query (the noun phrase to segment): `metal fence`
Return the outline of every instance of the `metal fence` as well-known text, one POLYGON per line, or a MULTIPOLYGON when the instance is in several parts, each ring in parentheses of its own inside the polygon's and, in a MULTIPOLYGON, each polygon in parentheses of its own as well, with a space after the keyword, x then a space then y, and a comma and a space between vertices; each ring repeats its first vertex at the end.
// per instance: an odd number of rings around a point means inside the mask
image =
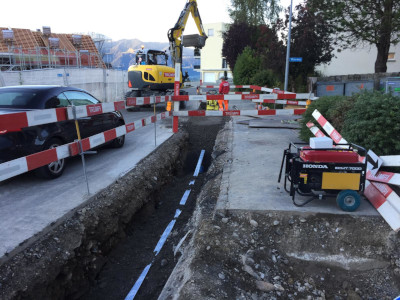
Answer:
POLYGON ((38 47, 32 50, 23 49, 22 47, 16 47, 9 47, 9 51, 6 53, 0 53, 0 67, 2 71, 23 70, 41 69, 50 68, 65 67, 88 68, 104 68, 105 66, 100 55, 100 54, 87 51, 89 50, 70 51, 63 49, 55 49, 43 47, 38 47))

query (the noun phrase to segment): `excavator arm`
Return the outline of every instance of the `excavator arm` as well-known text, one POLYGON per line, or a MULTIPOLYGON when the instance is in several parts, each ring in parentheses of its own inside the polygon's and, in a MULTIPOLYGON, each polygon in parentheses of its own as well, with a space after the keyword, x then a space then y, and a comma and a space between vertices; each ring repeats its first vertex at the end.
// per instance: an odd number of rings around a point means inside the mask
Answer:
POLYGON ((168 37, 170 45, 170 50, 173 66, 175 66, 175 63, 182 63, 182 46, 187 47, 195 47, 195 51, 204 47, 207 37, 204 31, 197 4, 196 0, 188 0, 178 19, 174 27, 168 31, 168 37), (189 15, 191 14, 196 24, 198 30, 200 34, 190 35, 184 36, 182 35, 186 25, 189 15))

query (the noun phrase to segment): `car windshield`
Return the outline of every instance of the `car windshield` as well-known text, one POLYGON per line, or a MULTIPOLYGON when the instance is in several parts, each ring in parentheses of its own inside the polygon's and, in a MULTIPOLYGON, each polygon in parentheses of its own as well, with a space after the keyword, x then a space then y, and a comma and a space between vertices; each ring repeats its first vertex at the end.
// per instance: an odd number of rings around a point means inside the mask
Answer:
POLYGON ((0 89, 0 107, 3 108, 34 108, 33 105, 32 101, 35 97, 38 94, 34 91, 21 91, 23 90, 15 91, 11 91, 7 90, 1 91, 0 89))

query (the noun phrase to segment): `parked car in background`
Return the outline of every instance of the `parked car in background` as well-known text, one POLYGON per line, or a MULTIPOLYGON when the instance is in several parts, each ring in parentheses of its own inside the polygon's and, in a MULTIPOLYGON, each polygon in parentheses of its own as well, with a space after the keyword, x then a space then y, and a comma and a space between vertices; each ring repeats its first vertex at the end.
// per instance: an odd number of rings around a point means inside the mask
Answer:
MULTIPOLYGON (((58 108, 62 107, 97 104, 101 102, 84 90, 72 87, 56 86, 24 86, 4 87, 0 88, 0 115, 44 109, 58 108)), ((72 142, 77 139, 76 127, 73 120, 65 121, 23 128, 11 132, 0 129, 0 163, 8 161, 59 146, 68 143, 72 142)), ((122 114, 118 111, 115 111, 78 119, 79 128, 81 133, 81 138, 85 138, 125 124, 122 114)), ((65 168, 66 164, 65 158, 37 169, 36 173, 41 177, 53 179, 61 176, 65 168)), ((110 145, 117 148, 124 146, 125 136, 115 138, 110 145)))

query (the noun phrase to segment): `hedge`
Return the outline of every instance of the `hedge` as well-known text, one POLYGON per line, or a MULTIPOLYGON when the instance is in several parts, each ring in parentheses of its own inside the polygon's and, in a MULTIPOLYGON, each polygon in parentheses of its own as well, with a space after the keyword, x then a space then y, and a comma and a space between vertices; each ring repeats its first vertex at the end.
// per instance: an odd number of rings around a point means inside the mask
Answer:
POLYGON ((377 155, 395 155, 400 154, 400 97, 394 96, 390 94, 383 94, 380 92, 364 92, 364 93, 353 95, 352 97, 340 96, 322 97, 311 104, 308 108, 301 121, 300 139, 307 141, 313 136, 305 124, 310 120, 317 124, 312 116, 312 112, 317 108, 321 113, 337 130, 349 142, 364 146, 367 150, 372 149, 377 155))

